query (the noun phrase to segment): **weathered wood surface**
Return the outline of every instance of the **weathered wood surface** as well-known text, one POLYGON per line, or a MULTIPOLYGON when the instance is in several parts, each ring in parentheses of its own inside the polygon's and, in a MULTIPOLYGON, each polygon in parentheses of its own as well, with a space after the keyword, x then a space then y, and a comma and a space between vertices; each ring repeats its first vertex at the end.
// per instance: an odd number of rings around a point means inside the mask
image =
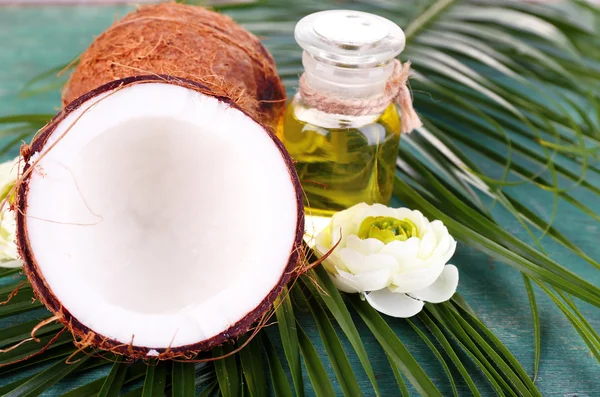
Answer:
MULTIPOLYGON (((49 94, 26 98, 19 97, 18 93, 26 81, 45 70, 65 63, 72 59, 88 45, 92 39, 110 24, 116 16, 125 14, 132 7, 124 6, 59 6, 53 7, 0 7, 0 116, 22 113, 54 112, 60 105, 58 89, 49 94)), ((460 269, 461 278, 459 290, 486 323, 500 337, 531 374, 533 361, 533 338, 529 307, 520 274, 508 266, 491 260, 484 255, 460 244, 453 261, 460 269)), ((600 366, 590 355, 586 347, 567 321, 545 296, 540 293, 538 297, 541 312, 543 353, 538 383, 544 396, 594 397, 600 395, 600 366)), ((565 203, 560 203, 555 225, 594 258, 600 258, 599 232, 598 224, 565 203)), ((441 388, 444 395, 451 395, 447 380, 435 358, 401 320, 390 320, 397 333, 441 388)), ((366 328, 360 327, 384 396, 395 396, 399 394, 384 354, 366 328)), ((547 251, 554 259, 574 270, 596 285, 600 284, 599 272, 549 241, 544 240, 547 251)), ((548 219, 552 211, 552 198, 529 186, 521 186, 510 191, 548 219)), ((516 221, 507 214, 497 211, 498 216, 506 218, 505 226, 523 239, 529 240, 516 221)), ((79 378, 53 388, 43 395, 57 396, 74 386, 90 380, 79 378)), ((355 355, 349 354, 363 389, 369 396, 370 385, 355 355)), ((600 329, 600 311, 582 303, 581 308, 596 329, 600 329)), ((315 326, 307 326, 307 331, 321 353, 325 355, 315 326)), ((580 193, 577 197, 593 208, 598 208, 593 201, 598 198, 580 193)), ((481 168, 493 175, 500 173, 484 161, 479 161, 481 168)), ((487 395, 494 395, 481 378, 479 382, 487 395)), ((469 395, 468 389, 460 382, 461 395, 469 395)), ((0 378, 0 386, 10 382, 13 378, 0 378)), ((327 369, 335 382, 332 368, 329 364, 327 369)), ((307 389, 312 390, 306 377, 307 389)))

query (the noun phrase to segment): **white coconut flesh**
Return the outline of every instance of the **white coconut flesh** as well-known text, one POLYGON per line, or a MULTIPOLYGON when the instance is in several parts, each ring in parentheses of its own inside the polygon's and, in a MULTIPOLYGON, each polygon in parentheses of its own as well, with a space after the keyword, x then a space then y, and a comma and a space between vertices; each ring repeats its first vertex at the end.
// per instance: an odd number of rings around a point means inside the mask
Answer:
POLYGON ((295 187, 282 154, 264 128, 243 113, 214 98, 179 86, 162 83, 145 83, 131 86, 89 100, 62 121, 45 144, 42 156, 35 153, 29 163, 40 160, 30 179, 26 215, 27 233, 32 254, 51 292, 76 319, 96 333, 123 343, 155 348, 177 347, 197 343, 224 332, 258 306, 281 279, 293 250, 299 215, 295 187))

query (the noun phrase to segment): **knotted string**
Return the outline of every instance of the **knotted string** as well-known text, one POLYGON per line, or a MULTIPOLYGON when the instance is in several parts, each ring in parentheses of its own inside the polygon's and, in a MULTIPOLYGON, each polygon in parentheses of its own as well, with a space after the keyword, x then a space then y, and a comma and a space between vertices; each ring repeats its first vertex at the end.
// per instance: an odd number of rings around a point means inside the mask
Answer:
POLYGON ((402 63, 395 59, 393 74, 386 84, 384 92, 373 96, 362 98, 348 98, 325 92, 317 91, 308 84, 305 74, 300 77, 299 91, 304 102, 309 106, 325 112, 353 116, 361 116, 382 113, 391 103, 395 103, 400 107, 401 115, 401 132, 407 133, 423 125, 412 105, 412 97, 407 85, 410 74, 410 62, 402 63))

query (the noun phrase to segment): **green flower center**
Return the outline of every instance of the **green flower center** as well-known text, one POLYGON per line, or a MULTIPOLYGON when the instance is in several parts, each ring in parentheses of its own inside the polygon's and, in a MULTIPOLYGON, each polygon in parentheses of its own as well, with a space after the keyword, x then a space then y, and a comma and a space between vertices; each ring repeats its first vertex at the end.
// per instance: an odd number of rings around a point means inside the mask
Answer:
POLYGON ((379 216, 377 217, 368 217, 364 219, 359 228, 358 237, 362 239, 373 238, 377 239, 386 244, 393 241, 405 241, 412 237, 418 237, 418 230, 415 224, 408 219, 401 220, 390 217, 379 216))

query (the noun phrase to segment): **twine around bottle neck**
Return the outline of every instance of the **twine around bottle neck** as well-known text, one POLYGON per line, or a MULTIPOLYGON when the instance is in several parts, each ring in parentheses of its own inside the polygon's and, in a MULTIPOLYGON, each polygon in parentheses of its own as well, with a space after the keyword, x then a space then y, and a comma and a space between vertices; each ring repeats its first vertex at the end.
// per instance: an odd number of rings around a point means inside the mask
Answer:
POLYGON ((385 89, 382 93, 372 96, 361 98, 349 98, 326 92, 316 90, 309 85, 305 73, 300 77, 299 92, 304 102, 309 106, 328 113, 339 114, 351 116, 362 116, 383 113, 391 103, 395 103, 400 107, 401 115, 401 132, 407 133, 423 125, 412 105, 412 97, 407 85, 410 74, 410 62, 403 63, 394 59, 394 70, 392 75, 386 83, 385 89))

